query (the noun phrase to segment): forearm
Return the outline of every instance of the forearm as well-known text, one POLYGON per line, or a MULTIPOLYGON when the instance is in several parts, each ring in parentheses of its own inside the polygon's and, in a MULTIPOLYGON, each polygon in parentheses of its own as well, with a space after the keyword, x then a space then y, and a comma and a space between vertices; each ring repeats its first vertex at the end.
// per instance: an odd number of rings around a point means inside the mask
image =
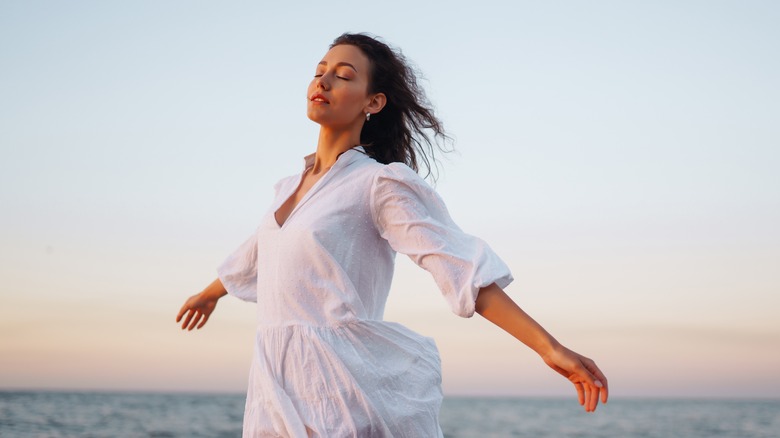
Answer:
POLYGON ((499 287, 495 283, 481 289, 476 301, 476 312, 485 318, 504 330, 543 357, 547 356, 551 351, 559 346, 557 340, 551 335, 538 323, 526 313, 499 287))
POLYGON ((584 406, 586 411, 591 412, 595 410, 600 396, 603 403, 607 403, 608 395, 608 385, 606 377, 593 360, 576 353, 564 347, 553 338, 549 333, 518 306, 497 285, 493 284, 481 289, 476 301, 476 311, 484 317, 509 333, 539 354, 547 365, 573 383, 577 391, 580 404, 584 406))
POLYGON ((218 299, 226 295, 227 291, 219 278, 217 278, 200 293, 210 298, 218 299))

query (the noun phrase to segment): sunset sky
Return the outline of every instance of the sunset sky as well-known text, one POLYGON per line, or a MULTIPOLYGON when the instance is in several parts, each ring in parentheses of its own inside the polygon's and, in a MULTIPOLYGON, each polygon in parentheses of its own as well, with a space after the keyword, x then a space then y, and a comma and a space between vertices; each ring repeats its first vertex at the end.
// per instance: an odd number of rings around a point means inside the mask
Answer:
MULTIPOLYGON (((424 85, 458 150, 444 158, 437 188, 461 228, 486 240, 512 269, 516 280, 506 291, 564 344, 596 360, 610 379, 612 397, 780 397, 780 56, 780 3, 768 1, 559 2, 499 1, 192 2, 188 1, 19 1, 0 1, 0 389, 71 389, 244 392, 252 353, 254 306, 229 297, 221 300, 210 322, 200 332, 181 332, 173 319, 184 300, 214 280, 216 265, 252 232, 271 201, 276 180, 301 170, 302 157, 315 150, 318 126, 305 118, 305 89, 330 42, 343 31, 371 32, 398 48, 424 73, 424 85)), ((400 254, 386 317, 436 339, 442 357, 445 395, 570 396, 570 384, 546 367, 535 354, 478 316, 466 320, 453 315, 428 275, 400 254)))

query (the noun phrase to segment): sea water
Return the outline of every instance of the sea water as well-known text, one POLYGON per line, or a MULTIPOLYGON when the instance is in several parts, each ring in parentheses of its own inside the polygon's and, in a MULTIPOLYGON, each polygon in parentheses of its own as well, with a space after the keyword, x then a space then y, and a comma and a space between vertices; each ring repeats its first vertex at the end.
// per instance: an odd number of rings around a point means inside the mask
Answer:
MULTIPOLYGON (((586 414, 573 399, 446 397, 441 410, 440 421, 445 437, 527 437, 682 438, 780 438, 780 400, 732 400, 622 399, 615 397, 593 414, 586 414)), ((160 394, 84 392, 0 391, 0 437, 240 437, 244 403, 244 394, 160 394)))

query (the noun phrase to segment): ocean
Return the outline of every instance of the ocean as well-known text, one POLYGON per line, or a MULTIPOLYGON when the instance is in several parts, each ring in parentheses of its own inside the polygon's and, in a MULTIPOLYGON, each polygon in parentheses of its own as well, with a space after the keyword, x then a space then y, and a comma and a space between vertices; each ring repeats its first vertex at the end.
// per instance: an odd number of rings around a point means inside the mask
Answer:
MULTIPOLYGON (((440 421, 445 437, 540 437, 561 438, 572 437, 713 438, 718 437, 741 438, 780 438, 780 400, 745 400, 613 399, 606 405, 598 407, 596 414, 587 414, 581 410, 575 399, 446 397, 442 407, 440 421)), ((0 437, 202 437, 215 438, 240 437, 245 395, 123 393, 81 392, 0 391, 0 437)))

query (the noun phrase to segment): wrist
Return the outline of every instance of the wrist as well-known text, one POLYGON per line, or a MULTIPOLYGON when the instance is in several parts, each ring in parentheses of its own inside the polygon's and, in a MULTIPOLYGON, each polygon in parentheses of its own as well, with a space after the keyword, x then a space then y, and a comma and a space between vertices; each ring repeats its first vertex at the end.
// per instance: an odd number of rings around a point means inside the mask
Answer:
POLYGON ((220 280, 216 279, 202 291, 201 290, 201 295, 205 298, 217 300, 223 296, 227 295, 227 292, 220 280))
POLYGON ((565 348, 554 338, 548 334, 546 339, 540 343, 538 347, 534 349, 541 358, 545 359, 552 356, 558 352, 565 348))
POLYGON ((215 291, 210 289, 205 289, 200 293, 203 298, 210 300, 217 300, 219 299, 227 293, 220 293, 219 291, 215 291))

